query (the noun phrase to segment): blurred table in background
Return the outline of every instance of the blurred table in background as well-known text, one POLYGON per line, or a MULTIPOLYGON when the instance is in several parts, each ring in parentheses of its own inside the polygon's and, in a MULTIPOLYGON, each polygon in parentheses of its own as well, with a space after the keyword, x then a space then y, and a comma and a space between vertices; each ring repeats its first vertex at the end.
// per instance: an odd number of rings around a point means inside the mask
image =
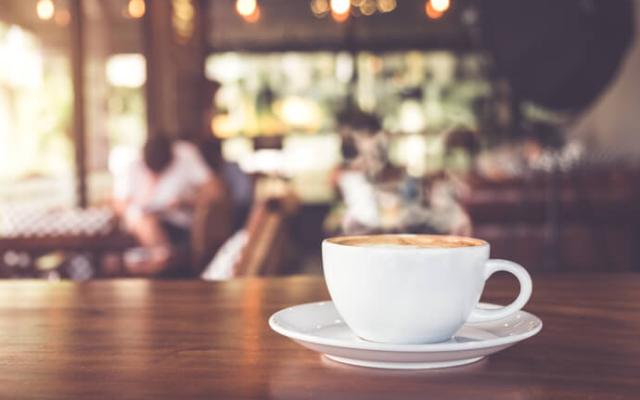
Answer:
MULTIPOLYGON (((539 335, 477 363, 452 369, 423 371, 396 371, 368 369, 333 363, 270 330, 267 317, 283 307, 330 298, 321 277, 259 278, 213 283, 194 281, 105 280, 82 283, 29 281, 0 281, 0 383, 0 398, 43 399, 254 399, 263 398, 286 399, 409 399, 575 399, 594 398, 637 399, 640 388, 637 372, 640 368, 640 274, 581 274, 534 275, 534 293, 526 309, 542 318, 544 327, 539 335)), ((504 275, 490 279, 483 300, 503 304, 510 302, 516 290, 515 283, 504 275)))
MULTIPOLYGON (((526 176, 503 180, 469 179, 470 193, 464 204, 473 222, 473 235, 487 240, 492 244, 492 257, 511 259, 521 263, 532 271, 640 271, 640 172, 638 168, 609 167, 605 168, 587 168, 575 171, 539 172, 526 176)), ((322 222, 331 208, 329 203, 303 204, 293 223, 293 244, 307 254, 312 254, 316 260, 320 257, 320 242, 328 234, 322 230, 322 222)))
POLYGON ((477 180, 472 182, 471 194, 465 205, 473 222, 475 236, 488 240, 492 246, 492 256, 511 259, 521 263, 531 270, 570 271, 640 271, 640 184, 640 171, 620 168, 610 169, 587 169, 573 172, 539 173, 532 176, 498 182, 477 180))
POLYGON ((119 252, 133 244, 132 239, 119 231, 117 218, 110 208, 90 208, 86 209, 64 208, 45 210, 21 207, 4 207, 0 224, 0 275, 6 277, 38 277, 42 271, 38 271, 37 258, 55 252, 66 252, 83 254, 94 269, 99 272, 100 255, 109 251, 119 252))

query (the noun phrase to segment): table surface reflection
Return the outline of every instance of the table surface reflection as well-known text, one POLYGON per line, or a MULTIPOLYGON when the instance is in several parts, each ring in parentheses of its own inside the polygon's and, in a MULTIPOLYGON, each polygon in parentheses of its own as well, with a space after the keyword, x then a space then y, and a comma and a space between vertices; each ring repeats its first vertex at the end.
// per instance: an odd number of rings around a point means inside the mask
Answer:
MULTIPOLYGON (((589 275, 565 274, 534 277, 534 294, 526 309, 541 317, 545 325, 540 335, 473 365, 446 370, 410 371, 372 370, 333 363, 269 330, 267 318, 282 307, 329 298, 322 278, 314 277, 246 279, 227 282, 118 280, 78 284, 67 282, 10 281, 0 282, 0 398, 51 399, 232 399, 237 398, 312 399, 395 399, 406 398, 469 399, 532 399, 637 398, 640 388, 640 274, 589 275)), ((516 294, 515 281, 503 275, 490 280, 483 301, 506 303, 516 294)))

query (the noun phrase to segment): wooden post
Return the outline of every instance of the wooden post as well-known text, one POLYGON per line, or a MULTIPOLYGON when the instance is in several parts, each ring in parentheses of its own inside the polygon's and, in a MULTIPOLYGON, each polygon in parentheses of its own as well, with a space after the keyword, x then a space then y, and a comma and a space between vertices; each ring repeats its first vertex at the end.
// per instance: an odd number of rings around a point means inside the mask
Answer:
POLYGON ((202 93, 204 80, 205 32, 204 22, 206 10, 205 1, 195 0, 191 2, 195 10, 193 35, 187 40, 178 41, 172 20, 173 16, 172 0, 164 1, 147 1, 147 11, 144 18, 144 36, 147 71, 147 83, 146 87, 148 127, 150 134, 164 134, 175 138, 192 139, 198 135, 202 125, 202 93))
POLYGON ((84 92, 83 66, 84 58, 84 49, 82 0, 70 0, 69 5, 71 17, 70 27, 71 43, 71 62, 73 91, 74 95, 73 104, 73 132, 75 156, 76 198, 77 205, 84 208, 88 205, 87 196, 87 169, 85 121, 84 92))

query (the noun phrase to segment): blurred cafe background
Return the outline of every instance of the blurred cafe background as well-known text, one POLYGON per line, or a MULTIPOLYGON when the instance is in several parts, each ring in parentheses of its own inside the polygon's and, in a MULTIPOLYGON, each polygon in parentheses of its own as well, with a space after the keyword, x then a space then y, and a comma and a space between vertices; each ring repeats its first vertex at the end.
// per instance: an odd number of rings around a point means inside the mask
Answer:
POLYGON ((83 280, 116 277, 192 278, 218 280, 251 275, 320 274, 320 241, 333 235, 399 232, 470 235, 491 241, 493 257, 513 259, 533 271, 628 271, 640 269, 640 51, 635 25, 640 21, 640 2, 620 0, 161 0, 0 0, 0 277, 83 280))

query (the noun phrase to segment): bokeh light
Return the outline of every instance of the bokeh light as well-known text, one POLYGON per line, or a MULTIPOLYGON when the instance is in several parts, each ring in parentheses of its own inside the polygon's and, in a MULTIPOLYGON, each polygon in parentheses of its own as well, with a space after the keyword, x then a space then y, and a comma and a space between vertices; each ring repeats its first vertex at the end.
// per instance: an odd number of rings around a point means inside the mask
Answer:
POLYGON ((55 8, 54 4, 52 0, 38 0, 36 7, 37 16, 42 20, 49 20, 54 17, 55 8))
POLYGON ((346 14, 350 11, 350 7, 351 5, 349 0, 332 0, 330 1, 330 5, 333 15, 337 14, 339 15, 346 14))
POLYGON ((434 11, 442 13, 446 12, 449 9, 450 5, 450 0, 430 0, 431 6, 432 7, 434 11))
POLYGON ((397 6, 397 1, 395 0, 378 0, 377 3, 377 9, 382 13, 387 13, 393 11, 397 6))
POLYGON ((442 17, 443 13, 434 9, 431 1, 427 0, 425 4, 425 12, 428 18, 433 19, 438 19, 442 17))
POLYGON ((127 10, 130 17, 135 18, 142 18, 144 15, 146 11, 146 6, 144 0, 130 0, 127 6, 127 10))
POLYGON ((363 0, 360 5, 359 7, 360 11, 363 15, 368 16, 373 15, 377 10, 377 5, 375 0, 363 0))
POLYGON ((64 27, 69 25, 71 18, 70 12, 66 9, 61 9, 57 11, 56 12, 54 18, 55 23, 60 26, 64 27))
POLYGON ((256 0, 236 0, 236 11, 246 22, 250 23, 254 23, 260 20, 261 14, 261 10, 256 0))
POLYGON ((311 9, 313 13, 316 17, 323 17, 327 15, 330 10, 329 4, 329 0, 312 0, 310 4, 311 9))
POLYGON ((258 7, 256 0, 236 0, 236 10, 238 14, 244 17, 248 17, 255 13, 258 7))

